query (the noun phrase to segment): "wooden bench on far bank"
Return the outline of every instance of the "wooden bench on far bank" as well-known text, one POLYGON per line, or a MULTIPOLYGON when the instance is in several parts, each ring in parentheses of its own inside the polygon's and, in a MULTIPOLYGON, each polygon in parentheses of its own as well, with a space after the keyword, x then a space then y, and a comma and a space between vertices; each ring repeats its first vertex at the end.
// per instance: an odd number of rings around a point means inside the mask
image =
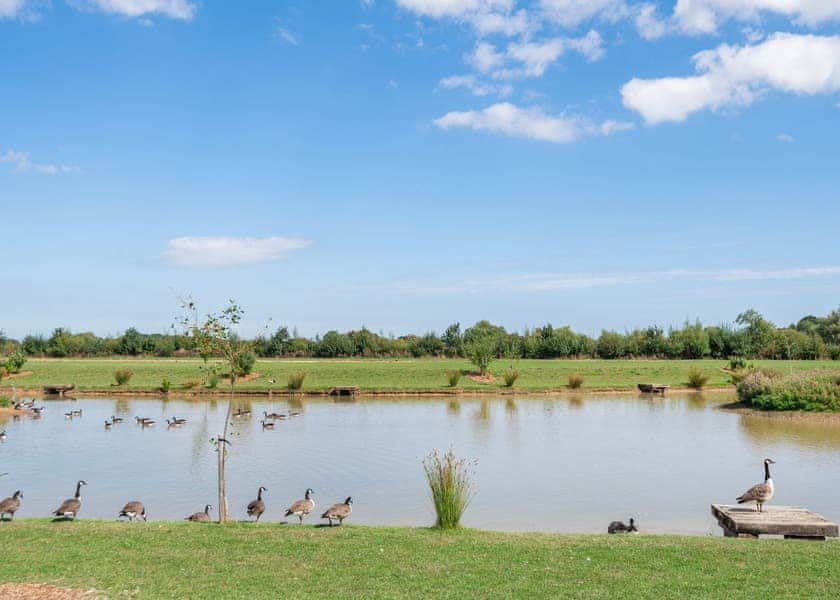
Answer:
POLYGON ((758 512, 752 507, 711 504, 711 511, 722 528, 725 536, 756 538, 762 535, 781 535, 788 539, 824 540, 828 537, 838 537, 838 525, 829 521, 820 515, 803 508, 786 506, 764 506, 762 512, 758 512))
POLYGON ((360 390, 360 386, 337 386, 329 389, 329 396, 355 396, 360 390))
POLYGON ((47 395, 58 395, 62 397, 67 393, 75 389, 75 384, 60 384, 58 385, 43 385, 43 393, 47 395))
POLYGON ((659 393, 663 395, 669 389, 670 385, 658 384, 644 383, 640 383, 636 385, 641 393, 659 393))

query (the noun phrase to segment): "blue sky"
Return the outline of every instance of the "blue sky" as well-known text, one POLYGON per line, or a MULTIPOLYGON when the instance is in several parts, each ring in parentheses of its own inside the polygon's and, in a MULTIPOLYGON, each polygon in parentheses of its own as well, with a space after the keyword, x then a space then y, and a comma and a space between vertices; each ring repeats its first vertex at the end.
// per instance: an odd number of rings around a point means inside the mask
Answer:
POLYGON ((304 334, 364 326, 387 333, 420 332, 487 318, 516 330, 549 322, 590 332, 699 318, 708 323, 731 321, 742 309, 754 307, 781 324, 840 305, 840 126, 840 7, 835 0, 790 0, 782 10, 768 0, 702 0, 650 3, 621 0, 403 0, 239 3, 181 0, 0 0, 0 199, 3 247, 0 329, 17 336, 63 326, 105 334, 133 325, 147 331, 163 331, 178 312, 177 296, 190 292, 209 311, 235 296, 248 310, 247 332, 268 321, 296 326, 304 334))

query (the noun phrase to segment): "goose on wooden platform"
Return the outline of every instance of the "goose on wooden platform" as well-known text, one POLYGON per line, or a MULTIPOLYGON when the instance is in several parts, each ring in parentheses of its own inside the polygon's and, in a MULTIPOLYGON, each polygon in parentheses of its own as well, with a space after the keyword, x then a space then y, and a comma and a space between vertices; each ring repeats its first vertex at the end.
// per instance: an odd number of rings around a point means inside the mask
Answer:
POLYGON ((750 488, 735 500, 740 504, 750 502, 756 502, 756 512, 763 512, 763 505, 771 500, 774 494, 774 486, 772 478, 770 474, 769 465, 776 463, 771 458, 764 458, 764 466, 765 478, 763 483, 756 484, 750 488))
POLYGON ((66 500, 52 513, 54 516, 66 519, 75 519, 81 507, 82 502, 81 497, 81 486, 88 484, 83 480, 79 480, 76 485, 74 497, 66 500))

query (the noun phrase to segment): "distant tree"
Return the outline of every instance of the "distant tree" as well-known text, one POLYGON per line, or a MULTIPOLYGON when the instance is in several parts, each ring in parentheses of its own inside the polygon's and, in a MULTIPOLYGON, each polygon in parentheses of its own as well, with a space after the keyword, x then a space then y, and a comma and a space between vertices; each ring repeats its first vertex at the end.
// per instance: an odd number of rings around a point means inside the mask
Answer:
POLYGON ((600 358, 611 359, 619 358, 625 355, 625 342, 624 337, 618 332, 603 330, 597 341, 597 353, 600 358))
POLYGON ((132 327, 126 330, 120 340, 119 345, 119 352, 124 355, 137 356, 143 353, 144 347, 144 336, 136 329, 132 327))
POLYGON ((768 321, 757 311, 752 308, 738 315, 735 323, 742 327, 738 332, 736 338, 738 349, 737 354, 747 357, 755 357, 760 355, 762 350, 770 344, 775 327, 772 322, 768 321))
POLYGON ((453 358, 455 357, 464 356, 464 342, 459 321, 448 326, 441 337, 445 354, 449 357, 453 358))
POLYGON ((465 343, 465 353, 467 357, 479 370, 481 375, 486 375, 488 368, 496 354, 496 347, 493 339, 489 337, 477 338, 465 343))

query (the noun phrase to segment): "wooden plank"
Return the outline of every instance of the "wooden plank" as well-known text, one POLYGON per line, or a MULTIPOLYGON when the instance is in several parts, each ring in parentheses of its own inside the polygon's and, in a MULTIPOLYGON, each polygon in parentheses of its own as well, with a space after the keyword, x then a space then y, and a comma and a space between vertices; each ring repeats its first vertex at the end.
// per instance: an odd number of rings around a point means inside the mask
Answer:
POLYGON ((735 506, 712 504, 711 511, 726 534, 727 530, 732 535, 746 534, 751 536, 766 535, 781 535, 789 537, 815 538, 838 537, 838 525, 811 511, 800 507, 780 506, 764 506, 763 512, 758 512, 751 506, 735 506))

